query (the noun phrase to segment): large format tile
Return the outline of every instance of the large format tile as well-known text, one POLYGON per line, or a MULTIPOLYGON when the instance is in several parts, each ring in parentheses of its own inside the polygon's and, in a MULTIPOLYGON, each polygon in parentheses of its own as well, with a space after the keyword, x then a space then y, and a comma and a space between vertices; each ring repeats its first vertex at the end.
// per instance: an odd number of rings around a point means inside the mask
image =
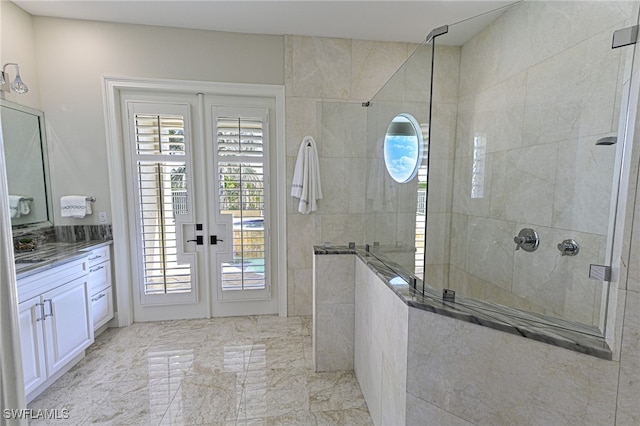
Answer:
POLYGON ((182 421, 186 424, 206 424, 212 420, 232 420, 236 418, 243 386, 238 381, 238 376, 234 373, 222 373, 211 376, 192 376, 185 379, 170 404, 165 408, 166 414, 172 422, 182 421))
POLYGON ((312 412, 341 410, 366 407, 366 403, 358 385, 353 372, 326 372, 322 373, 309 373, 307 376, 307 390, 309 397, 309 408, 312 412))
POLYGON ((640 395, 640 381, 638 373, 640 370, 640 360, 638 356, 640 352, 640 293, 633 291, 627 291, 623 333, 623 340, 621 345, 620 376, 618 395, 619 395, 616 414, 619 424, 640 424, 640 406, 638 403, 638 395, 640 395))
POLYGON ((152 383, 146 380, 135 380, 121 383, 97 404, 93 405, 93 409, 88 419, 91 424, 136 425, 155 425, 159 424, 179 389, 180 385, 173 385, 169 382, 159 383, 152 383))
MULTIPOLYGON (((151 425, 318 425, 340 424, 371 425, 371 419, 354 373, 315 374, 311 360, 311 317, 246 316, 205 320, 171 321, 137 324, 121 329, 110 329, 98 336, 83 360, 31 403, 28 408, 68 410, 69 418, 66 424, 151 425)), ((31 424, 59 424, 59 420, 37 420, 31 424)))
POLYGON ((613 424, 618 380, 618 364, 553 346, 420 310, 411 310, 410 323, 417 326, 411 328, 409 350, 407 391, 414 396, 457 417, 478 425, 513 424, 613 424))

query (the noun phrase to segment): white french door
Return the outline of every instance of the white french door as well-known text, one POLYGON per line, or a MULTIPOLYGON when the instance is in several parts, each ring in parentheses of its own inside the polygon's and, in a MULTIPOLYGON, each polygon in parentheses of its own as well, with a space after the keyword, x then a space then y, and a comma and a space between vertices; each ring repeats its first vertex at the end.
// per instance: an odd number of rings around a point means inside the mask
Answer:
POLYGON ((271 119, 275 101, 271 98, 138 92, 121 92, 122 127, 129 237, 131 250, 133 319, 139 321, 238 315, 278 313, 277 289, 272 286, 273 260, 272 249, 277 246, 271 241, 272 213, 272 186, 270 141, 275 134, 271 119))
POLYGON ((225 236, 220 249, 211 251, 210 263, 215 265, 216 287, 213 297, 213 310, 221 316, 254 313, 278 313, 278 301, 271 280, 271 217, 270 142, 272 135, 269 110, 273 108, 272 101, 265 99, 245 99, 243 104, 237 99, 209 98, 205 104, 205 109, 209 112, 207 120, 207 142, 209 149, 209 181, 213 183, 209 206, 212 228, 216 233, 225 236))
POLYGON ((200 152, 196 129, 199 124, 195 97, 158 94, 127 93, 123 97, 123 127, 125 155, 127 161, 126 178, 129 224, 129 237, 132 249, 132 286, 134 319, 138 321, 206 317, 208 313, 206 290, 200 284, 202 255, 194 244, 195 223, 203 213, 197 194, 201 191, 193 160, 200 152))

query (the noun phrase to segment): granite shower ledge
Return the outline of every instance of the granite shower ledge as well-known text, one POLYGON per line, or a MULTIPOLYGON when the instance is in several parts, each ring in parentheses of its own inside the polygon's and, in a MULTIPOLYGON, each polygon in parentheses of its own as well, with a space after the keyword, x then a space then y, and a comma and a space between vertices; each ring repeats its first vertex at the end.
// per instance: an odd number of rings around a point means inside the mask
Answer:
POLYGON ((112 244, 111 240, 106 241, 100 240, 88 240, 90 241, 72 242, 57 242, 41 244, 36 251, 21 253, 16 253, 16 274, 18 280, 74 260, 87 256, 87 252, 97 248, 112 244))
MULTIPOLYGON (((409 285, 407 276, 403 276, 389 267, 373 254, 361 248, 350 248, 343 246, 328 247, 314 246, 314 254, 319 255, 342 255, 349 254, 358 256, 396 295, 410 307, 422 310, 487 327, 607 360, 612 360, 612 352, 597 328, 569 322, 478 300, 457 296, 455 302, 443 301, 442 295, 432 288, 425 286, 425 295, 420 294, 409 285)), ((423 284, 419 281, 418 288, 423 284)))

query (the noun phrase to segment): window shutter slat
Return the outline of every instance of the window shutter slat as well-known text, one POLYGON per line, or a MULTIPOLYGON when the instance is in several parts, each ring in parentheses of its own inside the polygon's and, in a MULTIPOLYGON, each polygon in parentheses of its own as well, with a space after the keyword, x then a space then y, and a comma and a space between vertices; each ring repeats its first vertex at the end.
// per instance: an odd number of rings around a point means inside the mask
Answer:
POLYGON ((146 295, 191 292, 193 287, 191 265, 178 264, 178 247, 175 220, 178 215, 188 214, 187 181, 187 166, 185 161, 176 161, 176 156, 184 156, 187 148, 184 133, 184 117, 175 115, 134 114, 135 147, 138 185, 138 215, 140 226, 143 287, 146 295))

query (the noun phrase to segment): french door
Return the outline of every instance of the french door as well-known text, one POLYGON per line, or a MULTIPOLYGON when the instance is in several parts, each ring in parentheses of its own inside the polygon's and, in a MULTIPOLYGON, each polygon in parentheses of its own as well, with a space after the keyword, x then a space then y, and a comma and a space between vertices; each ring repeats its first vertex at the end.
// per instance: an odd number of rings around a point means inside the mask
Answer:
POLYGON ((121 93, 123 143, 126 162, 126 181, 129 236, 132 250, 132 300, 134 321, 278 313, 277 289, 272 287, 271 197, 272 193, 270 143, 273 133, 270 118, 275 102, 270 98, 137 92, 121 93))
POLYGON ((221 249, 210 251, 210 263, 216 266, 216 291, 212 298, 214 312, 224 315, 278 313, 278 304, 271 278, 272 257, 271 224, 271 180, 270 141, 272 137, 269 111, 274 108, 272 101, 264 99, 261 106, 255 106, 256 100, 210 98, 204 103, 207 114, 206 126, 207 130, 206 139, 210 149, 209 182, 213 183, 209 199, 210 220, 216 232, 227 236, 221 249))

